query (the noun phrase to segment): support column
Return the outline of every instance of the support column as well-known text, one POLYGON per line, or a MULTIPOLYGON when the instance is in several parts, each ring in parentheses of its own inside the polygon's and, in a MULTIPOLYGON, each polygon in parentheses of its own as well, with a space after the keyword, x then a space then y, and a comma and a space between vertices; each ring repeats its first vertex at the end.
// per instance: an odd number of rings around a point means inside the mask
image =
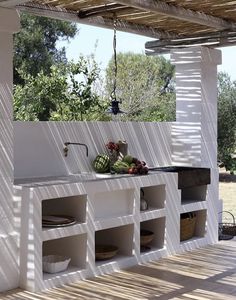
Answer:
POLYGON ((171 55, 172 62, 176 67, 176 119, 177 125, 186 126, 186 134, 181 135, 181 130, 179 130, 179 135, 174 136, 177 142, 183 147, 178 150, 183 150, 186 156, 182 156, 174 146, 174 155, 173 159, 177 163, 183 162, 189 165, 193 165, 217 168, 217 65, 221 63, 221 51, 204 47, 190 47, 192 48, 174 50, 171 55), (184 151, 184 147, 189 148, 189 152, 184 151))
POLYGON ((7 290, 18 286, 18 277, 19 271, 18 260, 17 237, 14 230, 13 197, 13 111, 12 98, 13 76, 13 33, 19 31, 20 27, 20 23, 18 14, 16 10, 1 8, 0 6, 0 247, 1 251, 0 272, 0 291, 7 290))
POLYGON ((207 219, 207 235, 209 242, 215 242, 218 240, 217 201, 219 200, 218 185, 219 180, 217 162, 217 65, 221 63, 221 51, 204 47, 190 47, 192 48, 174 50, 171 54, 172 63, 176 66, 176 123, 172 132, 173 142, 173 162, 180 165, 183 164, 191 166, 207 167, 211 169, 211 183, 208 187, 207 196, 207 207, 208 212, 207 219))

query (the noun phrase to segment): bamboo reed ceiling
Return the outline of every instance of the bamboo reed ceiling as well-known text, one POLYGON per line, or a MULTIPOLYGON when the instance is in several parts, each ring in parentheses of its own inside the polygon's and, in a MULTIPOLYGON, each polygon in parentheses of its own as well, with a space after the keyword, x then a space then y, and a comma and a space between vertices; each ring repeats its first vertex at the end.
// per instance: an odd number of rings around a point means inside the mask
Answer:
POLYGON ((236 1, 228 0, 160 0, 128 0, 106 1, 98 0, 37 0, 33 1, 21 0, 0 0, 0 6, 15 6, 22 11, 38 15, 61 19, 108 28, 112 28, 114 15, 117 20, 117 29, 138 34, 157 39, 146 43, 146 48, 147 54, 162 53, 167 52, 171 49, 178 47, 183 47, 193 45, 206 45, 214 47, 236 45, 236 1))

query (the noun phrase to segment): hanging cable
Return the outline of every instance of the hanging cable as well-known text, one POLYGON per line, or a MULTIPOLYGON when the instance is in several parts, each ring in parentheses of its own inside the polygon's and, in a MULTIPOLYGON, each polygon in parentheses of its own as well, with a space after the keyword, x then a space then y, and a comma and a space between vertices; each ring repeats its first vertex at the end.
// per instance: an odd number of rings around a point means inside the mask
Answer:
POLYGON ((124 112, 120 110, 119 105, 120 101, 117 100, 117 92, 116 94, 117 88, 117 75, 118 71, 117 58, 117 23, 118 21, 115 14, 113 14, 113 33, 114 31, 113 40, 113 50, 114 58, 113 71, 114 73, 112 90, 110 96, 111 104, 111 108, 107 111, 115 115, 119 114, 124 113, 124 112))
POLYGON ((116 91, 117 83, 117 53, 116 49, 117 45, 117 19, 115 14, 114 13, 113 22, 113 28, 114 32, 113 39, 113 46, 114 64, 113 69, 114 73, 113 84, 113 89, 111 93, 111 97, 112 101, 117 101, 116 91))

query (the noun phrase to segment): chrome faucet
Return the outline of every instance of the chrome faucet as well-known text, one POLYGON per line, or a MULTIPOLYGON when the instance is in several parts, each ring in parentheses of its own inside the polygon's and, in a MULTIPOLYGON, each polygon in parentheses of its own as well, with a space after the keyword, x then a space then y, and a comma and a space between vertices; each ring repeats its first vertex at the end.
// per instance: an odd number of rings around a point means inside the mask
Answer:
POLYGON ((64 145, 63 152, 64 150, 64 156, 66 157, 68 156, 68 152, 69 148, 68 150, 68 145, 77 145, 84 146, 86 149, 86 155, 88 158, 88 146, 86 144, 80 143, 69 142, 65 142, 64 145))

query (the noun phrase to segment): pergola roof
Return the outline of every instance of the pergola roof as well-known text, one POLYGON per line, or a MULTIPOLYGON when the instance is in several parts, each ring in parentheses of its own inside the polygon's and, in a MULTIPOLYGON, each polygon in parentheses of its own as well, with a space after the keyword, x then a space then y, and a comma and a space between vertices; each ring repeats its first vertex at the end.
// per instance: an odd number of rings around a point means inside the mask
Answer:
POLYGON ((213 47, 236 45, 236 1, 228 0, 164 0, 160 1, 156 0, 119 0, 117 1, 107 0, 37 0, 33 1, 21 0, 0 0, 0 6, 7 7, 17 6, 20 11, 28 12, 33 14, 45 16, 108 28, 113 28, 113 22, 114 16, 117 20, 117 29, 123 31, 134 33, 157 39, 156 41, 146 42, 146 48, 147 54, 162 53, 177 47, 184 47, 192 45, 210 45, 213 47))

